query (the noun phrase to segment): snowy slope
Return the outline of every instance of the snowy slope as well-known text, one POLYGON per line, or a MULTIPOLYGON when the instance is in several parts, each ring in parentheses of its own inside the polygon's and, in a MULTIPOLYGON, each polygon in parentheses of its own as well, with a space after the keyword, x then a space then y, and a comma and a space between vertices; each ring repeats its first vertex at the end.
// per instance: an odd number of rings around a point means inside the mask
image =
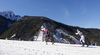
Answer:
POLYGON ((42 42, 42 36, 43 34, 40 30, 40 33, 38 37, 37 41, 22 41, 8 40, 0 40, 0 55, 100 55, 100 47, 98 46, 93 46, 85 47, 81 47, 81 45, 77 45, 67 44, 55 43, 53 46, 52 43, 49 42, 47 46, 45 42, 42 42))
MULTIPOLYGON (((79 41, 75 38, 73 36, 69 35, 62 30, 60 29, 56 29, 56 34, 53 35, 53 36, 59 43, 61 40, 61 36, 60 38, 61 34, 65 36, 66 36, 71 39, 76 43, 80 43, 80 41, 79 41)), ((69 43, 69 41, 65 40, 66 41, 62 41, 65 43, 69 43)))
POLYGON ((80 43, 77 39, 72 36, 67 34, 63 31, 61 29, 61 33, 66 36, 67 36, 71 39, 76 43, 80 43))
POLYGON ((50 43, 47 45, 46 46, 44 42, 40 42, 36 41, 38 42, 34 41, 35 42, 27 41, 20 41, 6 40, 0 40, 0 55, 100 55, 100 47, 94 47, 96 46, 88 47, 82 47, 79 45, 74 45, 66 44, 56 43, 53 45, 50 43))
POLYGON ((21 16, 17 15, 14 14, 13 11, 7 10, 3 11, 0 11, 0 15, 6 17, 8 19, 14 20, 18 20, 22 18, 21 16))

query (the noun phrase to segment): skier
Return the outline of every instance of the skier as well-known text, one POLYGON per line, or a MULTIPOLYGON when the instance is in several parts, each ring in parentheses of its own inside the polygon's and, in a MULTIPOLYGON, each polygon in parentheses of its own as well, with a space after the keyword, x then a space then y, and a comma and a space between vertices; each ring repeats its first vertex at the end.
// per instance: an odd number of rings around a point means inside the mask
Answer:
POLYGON ((46 27, 43 26, 42 28, 43 34, 43 41, 45 41, 47 46, 47 40, 49 40, 51 43, 52 41, 50 38, 50 34, 48 30, 47 31, 46 27))
POLYGON ((42 38, 44 43, 46 36, 45 38, 47 30, 43 25, 42 28, 43 29, 41 29, 43 33, 43 37, 42 38))
POLYGON ((80 29, 77 29, 77 33, 74 34, 78 35, 79 34, 81 36, 80 41, 82 43, 82 47, 84 47, 84 42, 87 46, 87 47, 90 45, 85 42, 85 37, 82 33, 82 32, 78 30, 80 29))

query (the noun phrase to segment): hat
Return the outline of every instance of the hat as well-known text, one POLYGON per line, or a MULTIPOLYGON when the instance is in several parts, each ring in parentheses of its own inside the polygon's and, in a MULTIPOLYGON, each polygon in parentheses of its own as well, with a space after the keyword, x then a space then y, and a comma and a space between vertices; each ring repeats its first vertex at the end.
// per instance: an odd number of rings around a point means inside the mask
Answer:
POLYGON ((76 30, 79 31, 79 29, 76 30))

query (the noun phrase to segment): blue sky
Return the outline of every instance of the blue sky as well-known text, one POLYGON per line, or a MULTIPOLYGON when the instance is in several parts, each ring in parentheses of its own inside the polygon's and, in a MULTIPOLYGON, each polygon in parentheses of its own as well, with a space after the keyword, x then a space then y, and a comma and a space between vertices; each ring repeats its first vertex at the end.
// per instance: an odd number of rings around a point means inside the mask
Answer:
POLYGON ((78 26, 84 28, 99 28, 100 30, 100 0, 0 0, 0 11, 7 10, 12 10, 16 15, 20 15, 22 16, 26 15, 33 16, 42 16, 47 17, 58 22, 65 23, 63 24, 74 26, 78 26))

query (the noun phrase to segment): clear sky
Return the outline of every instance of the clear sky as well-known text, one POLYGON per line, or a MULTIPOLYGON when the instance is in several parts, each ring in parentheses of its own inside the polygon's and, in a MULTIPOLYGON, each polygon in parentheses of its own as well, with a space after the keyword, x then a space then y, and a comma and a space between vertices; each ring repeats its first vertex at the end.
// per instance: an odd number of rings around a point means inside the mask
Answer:
POLYGON ((100 0, 0 0, 0 11, 7 10, 12 10, 16 15, 20 15, 22 16, 26 15, 33 16, 42 16, 47 17, 58 22, 65 23, 63 24, 74 26, 78 26, 84 28, 99 28, 100 30, 100 0))

